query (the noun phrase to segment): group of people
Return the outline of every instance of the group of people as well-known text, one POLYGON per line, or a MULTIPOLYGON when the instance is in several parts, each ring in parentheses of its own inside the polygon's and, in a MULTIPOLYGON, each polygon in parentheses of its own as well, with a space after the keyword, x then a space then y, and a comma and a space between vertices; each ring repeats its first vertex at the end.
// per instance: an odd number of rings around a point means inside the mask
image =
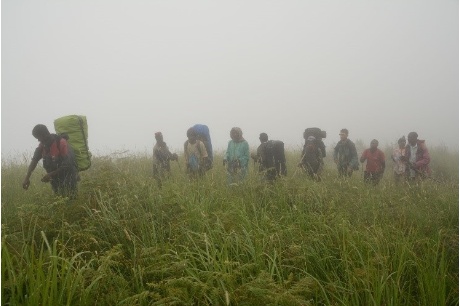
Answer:
MULTIPOLYGON (((237 184, 243 181, 247 175, 250 158, 254 161, 262 178, 269 182, 273 182, 279 177, 287 175, 286 159, 284 149, 284 142, 277 140, 269 140, 267 133, 260 133, 259 139, 260 143, 255 153, 250 154, 248 142, 243 138, 242 130, 237 127, 233 127, 230 132, 230 139, 223 161, 227 171, 227 180, 229 185, 237 184)), ((342 129, 339 134, 340 138, 333 152, 333 158, 338 170, 339 177, 350 177, 354 171, 359 170, 359 162, 366 163, 364 173, 364 181, 376 185, 380 182, 386 167, 385 154, 378 148, 379 142, 375 139, 371 140, 370 147, 364 150, 359 159, 355 144, 348 137, 349 133, 347 129, 342 129)), ((417 132, 410 132, 408 136, 408 145, 404 136, 398 140, 398 147, 394 151, 391 157, 394 163, 394 178, 397 183, 407 180, 423 179, 430 176, 430 157, 424 140, 419 140, 417 132)), ((205 172, 212 168, 212 160, 209 156, 209 129, 207 134, 200 133, 194 125, 187 132, 187 140, 184 145, 184 157, 188 173, 192 179, 203 176, 205 172)), ((304 170, 313 180, 320 181, 326 155, 326 150, 322 138, 326 137, 324 132, 317 128, 310 128, 305 130, 304 135, 305 142, 298 167, 304 170)), ((170 173, 169 161, 178 160, 178 155, 170 153, 162 137, 157 139, 158 131, 155 135, 157 141, 153 150, 153 161, 154 175, 160 187, 162 179, 170 173)))
MULTIPOLYGON (((40 160, 43 160, 43 166, 47 173, 42 177, 41 182, 50 182, 54 193, 75 198, 79 178, 78 171, 75 165, 75 155, 65 137, 50 133, 45 125, 39 124, 32 129, 32 135, 40 142, 35 151, 22 184, 24 189, 28 189, 31 175, 40 160)), ((269 140, 267 133, 261 133, 259 137, 260 143, 255 153, 250 154, 248 142, 244 139, 242 130, 237 127, 233 127, 230 132, 230 139, 223 161, 227 171, 227 181, 230 186, 244 181, 248 172, 249 162, 251 158, 258 164, 258 170, 264 180, 271 182, 275 181, 278 177, 287 175, 286 161, 283 142, 278 140, 269 140)), ((350 177, 354 171, 359 170, 359 162, 366 163, 364 174, 364 181, 377 186, 386 168, 385 155, 378 147, 378 141, 373 138, 369 148, 365 149, 359 159, 355 145, 348 137, 349 133, 347 129, 342 129, 339 134, 340 139, 334 149, 333 156, 340 177, 350 177)), ((391 157, 394 163, 394 178, 397 183, 406 180, 412 180, 423 179, 430 176, 430 156, 424 140, 419 140, 417 132, 409 132, 407 139, 407 144, 404 136, 398 140, 398 147, 394 149, 391 157)), ((202 176, 213 167, 213 155, 208 126, 198 124, 186 130, 187 139, 184 144, 184 156, 186 171, 191 179, 196 179, 202 176)), ((320 181, 326 154, 325 146, 322 138, 326 137, 324 132, 317 128, 310 128, 305 130, 304 135, 305 142, 298 167, 304 170, 313 180, 320 181)), ((170 175, 170 161, 178 161, 178 154, 170 152, 161 132, 156 132, 155 137, 156 143, 153 148, 153 175, 161 189, 163 179, 170 175)))
MULTIPOLYGON (((417 132, 409 132, 407 139, 407 144, 404 136, 398 139, 398 147, 393 150, 391 157, 394 163, 393 173, 396 184, 404 180, 413 181, 419 179, 424 179, 430 176, 431 172, 429 165, 430 163, 430 156, 424 140, 419 140, 417 132)), ((340 132, 340 140, 334 149, 334 160, 338 168, 339 176, 350 176, 354 171, 359 169, 358 156, 354 143, 348 139, 348 130, 343 128, 340 132)), ((364 150, 359 160, 362 163, 366 162, 366 166, 364 172, 364 181, 376 185, 380 182, 386 167, 385 156, 384 152, 378 149, 379 142, 375 138, 370 142, 370 147, 364 150)))

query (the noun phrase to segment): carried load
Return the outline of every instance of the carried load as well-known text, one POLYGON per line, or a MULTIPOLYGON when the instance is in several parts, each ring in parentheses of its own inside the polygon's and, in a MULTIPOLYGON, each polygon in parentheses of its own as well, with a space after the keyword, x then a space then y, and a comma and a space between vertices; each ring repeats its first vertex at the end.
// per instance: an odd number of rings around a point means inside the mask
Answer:
POLYGON ((194 131, 198 134, 198 139, 204 143, 208 157, 212 165, 213 159, 213 155, 212 144, 209 129, 207 125, 199 124, 197 124, 192 127, 194 131))
POLYGON ((274 167, 277 176, 286 176, 287 174, 286 162, 284 146, 284 142, 277 140, 270 140, 264 143, 264 147, 262 151, 263 156, 262 157, 262 161, 267 164, 263 165, 267 168, 274 167))
POLYGON ((327 156, 326 155, 326 150, 325 145, 322 138, 326 138, 326 131, 322 131, 320 128, 314 127, 313 128, 309 128, 305 129, 303 136, 306 141, 310 136, 311 136, 315 137, 315 141, 317 146, 321 151, 323 157, 327 156))
POLYGON ((78 171, 83 171, 89 169, 91 165, 91 154, 89 150, 88 143, 88 128, 86 116, 76 115, 69 115, 54 120, 54 127, 57 134, 62 137, 66 139, 70 145, 74 153, 75 157, 76 166, 78 171))

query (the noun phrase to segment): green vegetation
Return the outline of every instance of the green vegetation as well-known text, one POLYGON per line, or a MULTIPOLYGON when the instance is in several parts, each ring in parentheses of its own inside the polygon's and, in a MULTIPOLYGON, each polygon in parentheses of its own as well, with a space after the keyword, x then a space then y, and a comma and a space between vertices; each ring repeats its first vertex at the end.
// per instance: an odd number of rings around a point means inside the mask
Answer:
POLYGON ((114 159, 103 157, 94 158, 92 168, 82 173, 79 198, 71 202, 52 196, 50 185, 39 182, 44 169, 37 167, 28 191, 22 190, 21 183, 27 167, 25 163, 2 163, 2 294, 2 305, 431 305, 459 305, 458 259, 458 154, 439 148, 432 148, 434 178, 417 185, 395 186, 392 181, 390 160, 384 180, 376 187, 365 185, 360 178, 361 170, 348 180, 338 180, 330 159, 322 183, 313 182, 295 167, 298 152, 288 154, 288 177, 268 186, 258 180, 252 164, 248 181, 242 186, 227 187, 221 157, 217 156, 213 168, 204 179, 190 182, 176 162, 172 164, 173 177, 159 190, 152 176, 149 156, 132 156, 114 159))

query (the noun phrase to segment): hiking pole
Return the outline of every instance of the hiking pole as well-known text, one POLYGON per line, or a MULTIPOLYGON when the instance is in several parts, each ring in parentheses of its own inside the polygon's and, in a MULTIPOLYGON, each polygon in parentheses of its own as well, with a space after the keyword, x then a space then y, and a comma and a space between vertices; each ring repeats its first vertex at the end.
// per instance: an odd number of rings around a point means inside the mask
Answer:
POLYGON ((299 169, 300 168, 303 168, 301 169, 305 171, 305 169, 302 163, 303 160, 306 154, 306 151, 302 156, 300 161, 301 162, 297 163, 295 172, 294 173, 291 178, 291 179, 294 178, 297 173, 297 172, 299 169), (301 164, 301 166, 299 167, 299 164, 301 164))

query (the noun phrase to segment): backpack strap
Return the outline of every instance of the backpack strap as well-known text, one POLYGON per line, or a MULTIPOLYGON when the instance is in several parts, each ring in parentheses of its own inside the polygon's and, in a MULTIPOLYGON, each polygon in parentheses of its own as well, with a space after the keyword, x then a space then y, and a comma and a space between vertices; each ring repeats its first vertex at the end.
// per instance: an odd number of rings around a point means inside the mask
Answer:
MULTIPOLYGON (((57 149, 59 152, 59 156, 61 156, 60 143, 60 142, 63 137, 61 135, 55 134, 53 134, 57 137, 55 137, 55 141, 54 141, 56 144, 57 149)), ((51 148, 51 144, 50 147, 47 149, 50 150, 51 148)))
POLYGON ((197 140, 197 145, 200 156, 199 158, 201 159, 202 157, 202 152, 200 143, 203 143, 199 140, 197 140))

